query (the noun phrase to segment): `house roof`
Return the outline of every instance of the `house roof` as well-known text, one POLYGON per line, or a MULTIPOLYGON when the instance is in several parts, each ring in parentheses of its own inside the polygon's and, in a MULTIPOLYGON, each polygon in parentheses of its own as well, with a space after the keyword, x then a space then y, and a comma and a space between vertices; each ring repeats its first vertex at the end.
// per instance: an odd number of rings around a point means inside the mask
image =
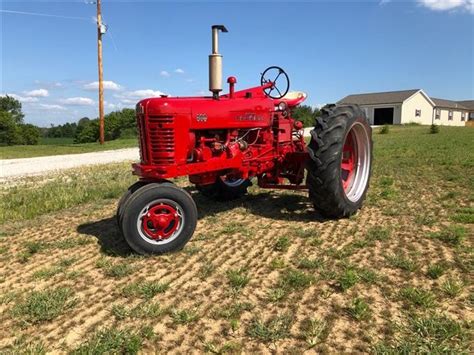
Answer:
POLYGON ((470 110, 474 110, 474 100, 466 100, 462 101, 459 101, 457 102, 466 108, 470 110))
POLYGON ((340 100, 338 103, 348 103, 362 105, 384 104, 401 103, 419 91, 421 89, 414 89, 408 90, 387 92, 373 93, 361 94, 349 95, 340 100))
POLYGON ((436 98, 431 98, 433 102, 434 102, 436 107, 446 108, 459 109, 467 109, 467 107, 463 105, 459 102, 455 101, 442 99, 436 98))

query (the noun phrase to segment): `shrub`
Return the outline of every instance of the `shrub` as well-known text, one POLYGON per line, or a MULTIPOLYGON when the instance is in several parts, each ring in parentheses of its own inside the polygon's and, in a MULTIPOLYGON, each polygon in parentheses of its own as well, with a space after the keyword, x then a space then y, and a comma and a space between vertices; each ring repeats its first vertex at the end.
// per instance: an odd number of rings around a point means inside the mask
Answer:
POLYGON ((439 133, 440 128, 439 127, 438 125, 432 124, 430 127, 430 134, 435 134, 439 133))
POLYGON ((390 129, 389 125, 385 124, 379 131, 379 134, 388 134, 390 129))

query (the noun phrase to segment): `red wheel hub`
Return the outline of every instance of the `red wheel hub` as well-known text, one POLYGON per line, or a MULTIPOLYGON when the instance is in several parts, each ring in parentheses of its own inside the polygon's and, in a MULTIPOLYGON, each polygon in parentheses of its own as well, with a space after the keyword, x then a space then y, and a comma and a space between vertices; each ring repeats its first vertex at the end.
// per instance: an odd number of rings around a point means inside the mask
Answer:
POLYGON ((156 240, 168 239, 179 227, 180 223, 180 217, 177 210, 174 206, 162 203, 151 206, 142 218, 142 226, 143 230, 149 238, 156 240))
POLYGON ((348 134, 344 143, 341 162, 341 175, 342 185, 346 194, 350 189, 356 172, 357 166, 357 149, 353 132, 351 130, 348 134))

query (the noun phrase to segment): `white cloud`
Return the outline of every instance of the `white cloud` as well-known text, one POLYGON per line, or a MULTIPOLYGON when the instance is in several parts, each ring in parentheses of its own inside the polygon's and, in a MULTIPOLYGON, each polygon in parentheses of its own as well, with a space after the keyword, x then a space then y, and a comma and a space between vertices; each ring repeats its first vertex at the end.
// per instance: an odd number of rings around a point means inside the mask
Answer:
POLYGON ((19 95, 13 94, 5 94, 7 95, 14 98, 22 103, 33 103, 39 101, 37 97, 24 97, 19 95))
POLYGON ((54 104, 39 104, 38 107, 38 109, 44 110, 48 110, 63 111, 67 110, 66 108, 60 105, 54 104))
POLYGON ((379 5, 385 5, 393 1, 391 0, 380 0, 379 3, 379 5))
POLYGON ((170 77, 170 73, 168 71, 164 70, 163 69, 160 73, 160 76, 166 77, 170 77))
POLYGON ((72 98, 68 98, 60 100, 61 103, 65 105, 78 106, 91 106, 95 104, 94 100, 90 99, 91 98, 79 97, 70 97, 72 98))
POLYGON ((458 9, 467 10, 473 13, 474 4, 473 0, 417 0, 419 4, 432 10, 437 11, 445 11, 458 9))
POLYGON ((36 85, 40 85, 44 87, 52 89, 53 88, 58 88, 63 86, 64 85, 60 82, 45 82, 38 80, 34 80, 34 84, 36 85))
MULTIPOLYGON (((105 90, 118 91, 122 90, 122 86, 112 81, 103 81, 103 86, 105 90)), ((98 90, 99 85, 98 81, 94 81, 96 82, 93 82, 83 85, 83 89, 86 90, 98 90)))
POLYGON ((129 91, 114 95, 117 98, 124 104, 131 105, 136 104, 137 101, 146 98, 154 97, 158 97, 161 95, 165 95, 164 93, 158 90, 146 89, 140 89, 142 90, 129 91))
POLYGON ((45 97, 49 96, 49 94, 48 90, 44 89, 35 89, 37 90, 25 91, 24 93, 26 96, 31 97, 45 97))
POLYGON ((180 74, 184 74, 184 70, 180 68, 177 68, 175 71, 175 73, 180 74))

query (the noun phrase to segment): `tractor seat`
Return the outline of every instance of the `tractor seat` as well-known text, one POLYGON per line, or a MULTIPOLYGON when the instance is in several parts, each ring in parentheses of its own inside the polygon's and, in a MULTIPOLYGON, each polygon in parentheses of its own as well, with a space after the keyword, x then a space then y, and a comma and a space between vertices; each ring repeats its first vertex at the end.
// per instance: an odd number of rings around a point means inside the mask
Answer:
POLYGON ((304 101, 307 97, 307 93, 300 91, 291 91, 293 92, 288 92, 285 96, 280 99, 283 100, 291 107, 291 106, 295 106, 299 104, 304 101))

